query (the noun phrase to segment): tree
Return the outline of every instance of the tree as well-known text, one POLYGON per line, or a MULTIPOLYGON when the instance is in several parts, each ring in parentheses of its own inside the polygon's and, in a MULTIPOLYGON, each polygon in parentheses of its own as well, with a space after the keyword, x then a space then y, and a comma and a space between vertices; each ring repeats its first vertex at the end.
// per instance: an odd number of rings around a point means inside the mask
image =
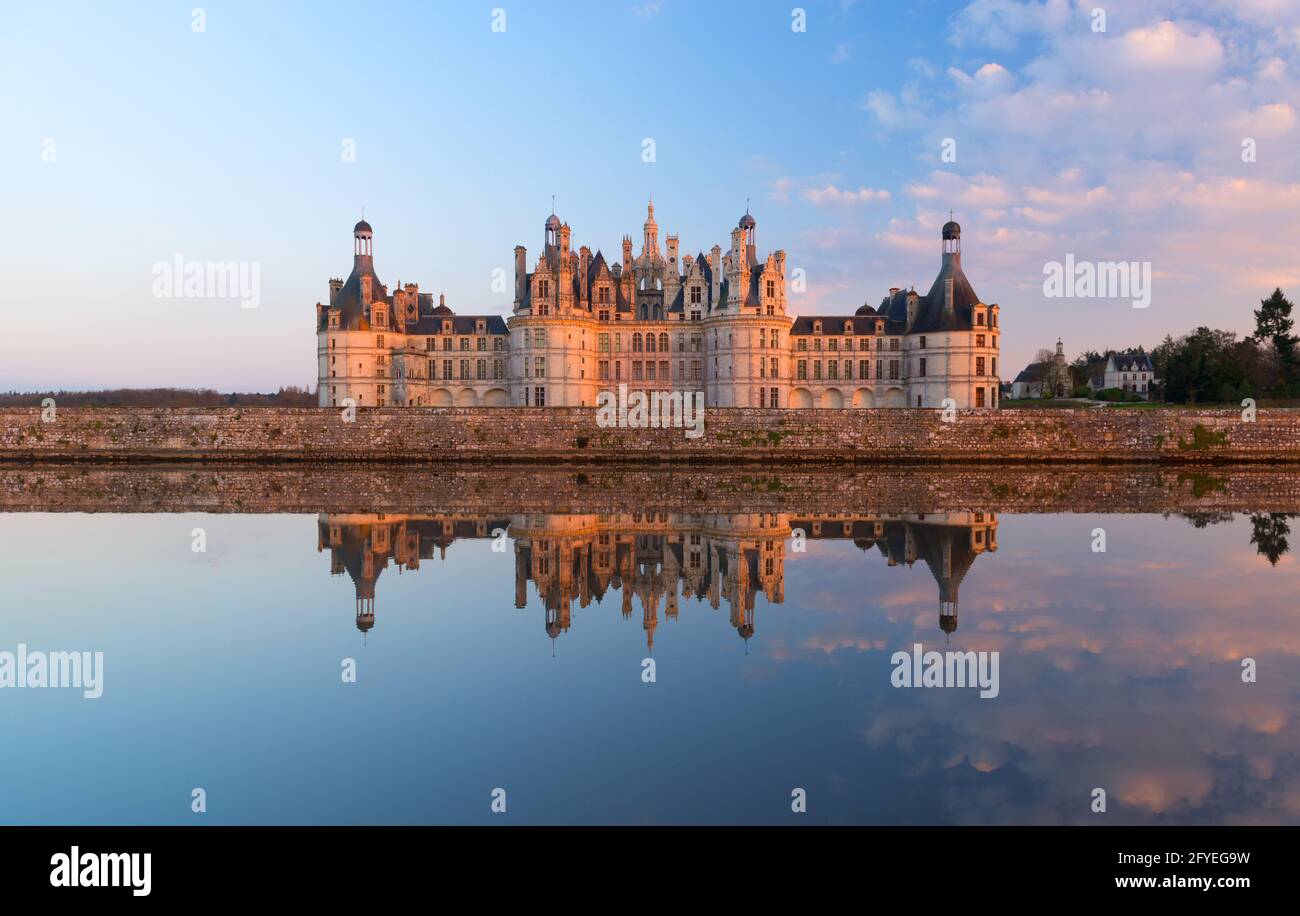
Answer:
POLYGON ((1287 514, 1274 513, 1251 515, 1252 528, 1251 543, 1256 545, 1258 553, 1266 557, 1272 565, 1276 565, 1281 556, 1289 550, 1288 537, 1290 533, 1287 514))
POLYGON ((1261 307, 1255 311, 1256 329, 1253 340, 1263 343, 1271 343, 1278 377, 1276 384, 1282 394, 1294 389, 1300 379, 1300 360, 1297 353, 1297 344, 1300 338, 1293 334, 1294 320, 1290 317, 1293 305, 1285 296, 1279 287, 1267 299, 1261 300, 1261 307))

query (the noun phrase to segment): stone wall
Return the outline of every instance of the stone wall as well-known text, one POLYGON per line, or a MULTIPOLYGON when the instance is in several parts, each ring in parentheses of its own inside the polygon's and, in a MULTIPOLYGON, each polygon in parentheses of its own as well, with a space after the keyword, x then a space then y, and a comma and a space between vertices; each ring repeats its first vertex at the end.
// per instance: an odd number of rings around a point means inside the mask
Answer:
POLYGON ((600 428, 592 408, 496 408, 362 409, 353 422, 343 422, 339 411, 326 408, 229 408, 211 409, 59 408, 53 422, 42 422, 40 408, 0 409, 0 460, 264 461, 539 462, 663 462, 776 464, 794 462, 931 463, 942 462, 1300 462, 1300 410, 1261 410, 1255 422, 1244 422, 1238 410, 1172 410, 1141 408, 961 411, 953 422, 944 422, 935 410, 798 410, 712 409, 706 412, 704 435, 691 439, 680 429, 600 428))
POLYGON ((1229 512, 1300 513, 1300 467, 1127 465, 944 465, 937 467, 823 467, 800 465, 734 470, 712 466, 567 466, 563 468, 363 464, 254 465, 248 463, 153 465, 133 464, 103 465, 83 461, 75 464, 0 462, 0 512, 406 513, 435 515, 608 514, 623 512, 866 514, 899 515, 963 511, 1116 513, 1133 512, 1214 515, 1229 512))

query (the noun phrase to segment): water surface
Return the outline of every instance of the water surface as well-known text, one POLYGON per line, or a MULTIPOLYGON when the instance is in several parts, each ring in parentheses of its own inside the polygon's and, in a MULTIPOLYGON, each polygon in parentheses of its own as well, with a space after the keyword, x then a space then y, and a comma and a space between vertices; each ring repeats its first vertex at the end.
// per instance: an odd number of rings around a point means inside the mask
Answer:
POLYGON ((1300 638, 1296 630, 1299 583, 1287 513, 1243 512, 1021 514, 968 508, 936 513, 835 511, 834 494, 807 511, 663 512, 654 502, 605 514, 522 514, 486 495, 481 512, 260 514, 19 512, 0 515, 4 584, 0 649, 103 651, 104 696, 89 701, 74 689, 0 689, 6 751, 0 763, 3 823, 924 823, 1294 823, 1300 820, 1300 638), (998 697, 963 688, 894 688, 892 654, 923 648, 999 653, 998 697), (1093 788, 1106 788, 1107 813, 1090 811, 1093 788), (793 789, 807 791, 807 814, 791 813, 793 789), (207 791, 207 813, 190 811, 194 787, 207 791), (506 789, 506 814, 489 810, 494 788, 506 789), (1258 682, 1243 684, 1241 660, 1256 661, 1258 682), (340 677, 346 659, 355 660, 356 683, 340 677))

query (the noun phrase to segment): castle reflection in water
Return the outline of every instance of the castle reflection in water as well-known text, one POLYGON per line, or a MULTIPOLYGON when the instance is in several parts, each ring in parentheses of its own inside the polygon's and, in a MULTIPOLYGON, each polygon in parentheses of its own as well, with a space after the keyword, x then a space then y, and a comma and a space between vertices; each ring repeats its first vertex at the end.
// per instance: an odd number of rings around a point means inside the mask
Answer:
POLYGON ((554 640, 570 628, 573 604, 583 608, 617 590, 623 618, 631 618, 638 603, 648 650, 652 651, 660 613, 676 618, 682 598, 706 601, 715 611, 725 601, 731 624, 745 641, 755 634, 755 597, 760 590, 771 604, 783 604, 786 554, 799 541, 850 540, 865 553, 877 548, 890 566, 924 561, 938 584, 939 628, 947 635, 957 630, 959 585, 979 554, 997 549, 997 515, 985 512, 863 517, 761 513, 723 515, 640 512, 604 515, 516 515, 500 518, 464 515, 320 514, 317 550, 330 549, 332 574, 348 573, 356 587, 356 625, 364 634, 376 625, 376 580, 391 563, 404 570, 418 570, 422 560, 444 559, 447 546, 460 539, 492 539, 507 549, 502 533, 513 541, 516 608, 526 608, 528 583, 532 581, 545 609, 545 632, 554 640))

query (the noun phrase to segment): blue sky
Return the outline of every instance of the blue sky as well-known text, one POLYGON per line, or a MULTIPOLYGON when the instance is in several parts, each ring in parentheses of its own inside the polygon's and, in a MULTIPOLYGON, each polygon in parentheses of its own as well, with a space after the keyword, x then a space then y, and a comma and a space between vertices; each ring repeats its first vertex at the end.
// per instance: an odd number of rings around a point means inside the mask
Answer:
POLYGON ((662 237, 674 231, 692 253, 722 243, 750 198, 762 250, 780 247, 807 273, 808 291, 791 296, 795 313, 846 313, 897 286, 927 288, 939 264, 938 228, 951 208, 965 228, 965 268, 981 298, 1002 304, 1005 363, 1014 369, 1062 335, 1071 355, 1086 347, 1148 345, 1203 323, 1249 332, 1252 307, 1277 284, 1300 293, 1300 170, 1296 166, 1300 7, 1294 0, 1158 0, 1110 5, 1105 33, 1091 30, 1091 2, 805 2, 807 31, 792 31, 792 3, 495 3, 207 3, 204 32, 193 31, 193 3, 23 5, 8 12, 0 39, 5 210, 5 334, 0 343, 0 389, 171 384, 247 390, 314 383, 313 305, 350 266, 350 229, 363 207, 374 228, 377 271, 388 285, 414 280, 461 312, 505 314, 511 293, 491 290, 492 270, 509 270, 515 243, 536 252, 552 194, 577 243, 615 253, 625 232, 639 239, 646 198, 653 193, 662 237), (1156 294, 1144 312, 1118 300, 1044 299, 1043 264, 1066 257, 1152 261, 1156 294), (154 298, 152 266, 180 254, 186 260, 254 261, 261 267, 261 306, 244 310, 233 300, 154 298), (1242 138, 1257 141, 1257 162, 1240 161, 1242 138), (956 139, 957 161, 940 162, 942 139, 956 139), (506 32, 491 31, 493 7, 506 9, 506 32), (643 139, 655 140, 655 162, 642 162, 643 139), (347 139, 355 141, 356 162, 342 161, 347 139))

